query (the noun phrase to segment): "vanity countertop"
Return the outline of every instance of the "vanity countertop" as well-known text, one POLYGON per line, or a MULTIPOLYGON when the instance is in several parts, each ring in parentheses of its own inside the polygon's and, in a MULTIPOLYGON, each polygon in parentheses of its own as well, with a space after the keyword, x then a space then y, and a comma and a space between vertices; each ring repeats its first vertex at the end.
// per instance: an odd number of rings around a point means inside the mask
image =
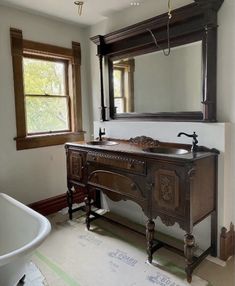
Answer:
POLYGON ((91 151, 105 151, 117 153, 130 154, 136 156, 140 155, 143 157, 154 159, 160 158, 164 160, 172 159, 178 161, 193 161, 201 159, 207 157, 214 156, 220 153, 217 150, 199 146, 199 152, 190 152, 191 145, 184 144, 172 143, 159 142, 158 147, 165 147, 182 148, 188 150, 188 153, 184 154, 171 154, 155 153, 144 151, 145 148, 149 146, 132 143, 128 140, 112 139, 108 139, 108 141, 114 141, 118 143, 115 145, 92 145, 87 142, 83 141, 75 142, 70 142, 66 143, 67 146, 71 146, 87 149, 91 151))

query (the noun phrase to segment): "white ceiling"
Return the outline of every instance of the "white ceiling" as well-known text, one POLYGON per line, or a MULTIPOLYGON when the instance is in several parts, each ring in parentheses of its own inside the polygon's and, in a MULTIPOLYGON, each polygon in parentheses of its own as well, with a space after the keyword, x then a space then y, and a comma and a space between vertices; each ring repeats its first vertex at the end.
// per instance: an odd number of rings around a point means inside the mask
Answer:
MULTIPOLYGON (((77 14, 77 8, 74 4, 74 0, 0 0, 0 4, 7 6, 13 7, 35 13, 48 16, 53 17, 83 25, 92 25, 97 23, 107 18, 111 14, 115 12, 120 11, 124 9, 129 8, 135 9, 136 7, 131 5, 134 1, 139 3, 140 7, 144 9, 145 4, 148 2, 155 2, 160 5, 159 9, 161 10, 164 8, 161 6, 167 7, 167 0, 163 1, 157 0, 141 0, 137 1, 129 0, 83 0, 85 3, 83 9, 82 17, 77 14)), ((173 0, 173 2, 185 2, 185 0, 173 0)))

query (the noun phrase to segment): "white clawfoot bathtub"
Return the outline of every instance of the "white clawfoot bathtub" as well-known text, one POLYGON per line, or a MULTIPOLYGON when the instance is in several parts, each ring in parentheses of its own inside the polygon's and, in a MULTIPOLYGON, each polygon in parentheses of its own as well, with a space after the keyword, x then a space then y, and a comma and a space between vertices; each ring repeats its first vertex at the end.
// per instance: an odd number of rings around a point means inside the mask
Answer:
POLYGON ((41 244, 50 232, 51 228, 49 221, 46 218, 19 202, 5 194, 0 193, 0 286, 15 286, 24 275, 25 273, 25 268, 26 264, 30 258, 33 250, 41 244))

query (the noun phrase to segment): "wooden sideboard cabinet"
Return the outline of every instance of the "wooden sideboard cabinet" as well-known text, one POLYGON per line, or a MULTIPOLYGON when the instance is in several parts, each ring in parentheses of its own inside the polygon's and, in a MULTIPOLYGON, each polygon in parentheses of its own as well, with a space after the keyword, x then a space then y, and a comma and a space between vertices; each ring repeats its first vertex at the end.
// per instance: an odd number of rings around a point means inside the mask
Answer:
POLYGON ((101 191, 114 201, 127 200, 133 201, 139 205, 148 219, 146 225, 146 231, 148 262, 152 262, 153 253, 161 247, 166 246, 173 248, 162 241, 154 238, 154 232, 155 226, 154 219, 160 217, 163 223, 168 226, 173 226, 176 222, 185 232, 184 245, 184 254, 186 258, 186 268, 187 280, 191 282, 193 269, 209 254, 217 257, 217 164, 218 150, 199 147, 197 152, 190 152, 191 145, 164 143, 143 136, 125 141, 115 140, 117 144, 111 145, 95 145, 83 143, 66 143, 68 184, 68 199, 70 218, 72 218, 72 199, 74 188, 79 187, 84 196, 86 207, 86 225, 89 230, 92 216, 99 217, 96 213, 91 211, 91 201, 97 191, 101 191), (194 256, 195 240, 193 234, 193 227, 210 215, 211 217, 211 246, 198 257, 194 256), (154 153, 150 151, 154 146, 165 148, 172 153, 154 153), (185 150, 182 154, 174 154, 173 150, 185 150))

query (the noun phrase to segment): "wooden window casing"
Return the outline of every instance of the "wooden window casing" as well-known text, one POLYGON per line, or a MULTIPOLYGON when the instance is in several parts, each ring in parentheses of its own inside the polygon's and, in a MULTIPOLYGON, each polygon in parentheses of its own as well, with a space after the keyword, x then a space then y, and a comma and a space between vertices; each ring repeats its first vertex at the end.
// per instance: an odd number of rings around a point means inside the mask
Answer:
POLYGON ((121 88, 121 95, 120 97, 114 96, 114 102, 116 98, 121 100, 123 104, 124 112, 134 112, 134 78, 135 64, 135 60, 133 59, 129 59, 131 60, 126 60, 118 62, 119 63, 114 63, 113 68, 113 73, 116 69, 117 70, 121 72, 121 78, 120 82, 121 88))
POLYGON ((80 70, 81 66, 81 51, 80 44, 72 41, 72 49, 65 48, 26 40, 23 39, 22 31, 21 30, 10 28, 12 56, 14 82, 15 98, 16 125, 17 135, 15 139, 17 150, 28 149, 63 144, 69 141, 79 141, 84 140, 84 132, 82 129, 82 110, 81 87, 81 74, 80 70), (25 97, 24 88, 23 61, 24 57, 29 57, 47 60, 51 60, 62 61, 68 65, 68 79, 66 79, 66 94, 68 97, 69 130, 50 132, 35 133, 31 134, 27 133, 25 97))
MULTIPOLYGON (((120 96, 114 96, 114 102, 117 99, 121 100, 123 108, 123 111, 121 112, 126 112, 126 105, 125 88, 125 68, 115 67, 113 71, 116 72, 114 71, 119 71, 121 75, 120 82, 120 96)), ((115 107, 117 108, 116 104, 115 107)))

